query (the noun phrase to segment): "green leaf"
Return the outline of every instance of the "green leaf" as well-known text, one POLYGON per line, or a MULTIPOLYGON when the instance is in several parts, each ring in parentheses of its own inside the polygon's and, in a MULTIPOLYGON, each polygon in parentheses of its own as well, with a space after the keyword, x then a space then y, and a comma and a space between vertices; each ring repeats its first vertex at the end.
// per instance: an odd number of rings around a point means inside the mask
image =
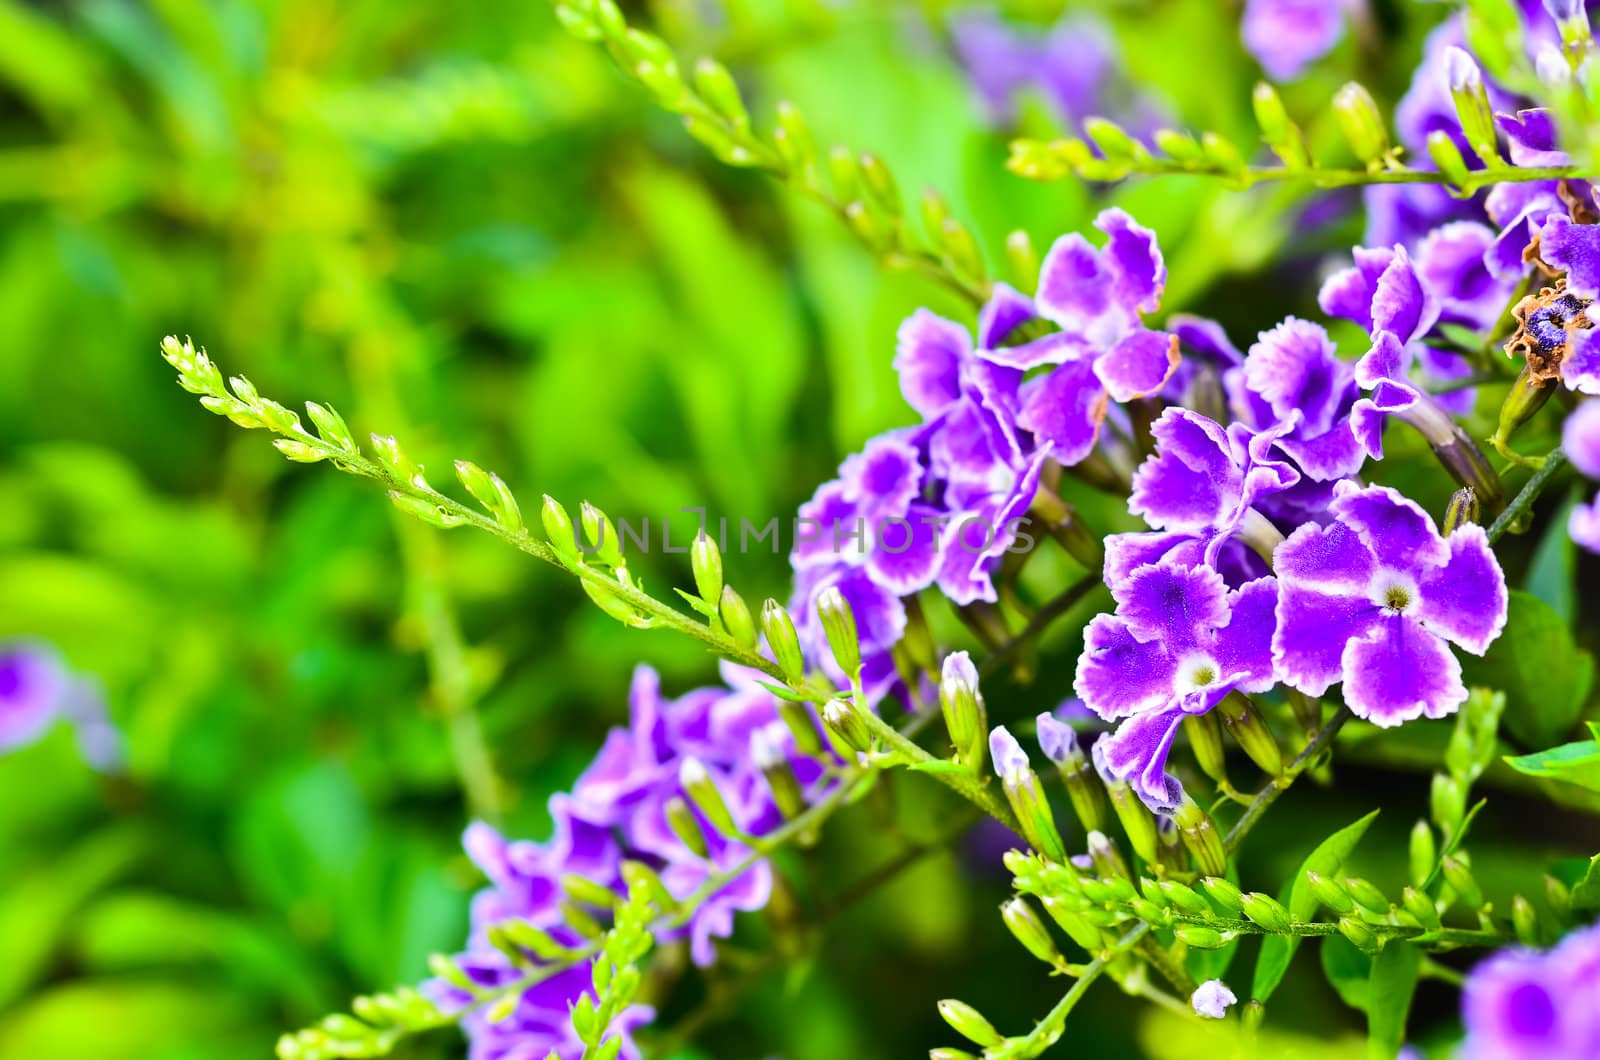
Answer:
POLYGON ((1527 775, 1558 780, 1577 785, 1591 791, 1600 792, 1600 740, 1588 740, 1569 743, 1533 754, 1518 756, 1508 756, 1505 760, 1513 768, 1527 775))
POLYGON ((1571 907, 1576 911, 1583 912, 1600 908, 1600 853, 1589 861, 1586 873, 1570 890, 1571 907))
MULTIPOLYGON (((1305 877, 1311 870, 1327 877, 1337 872, 1379 812, 1375 810, 1362 818, 1327 837, 1309 854, 1296 873, 1291 884, 1286 904, 1294 920, 1307 921, 1315 913, 1317 902, 1305 877)), ((1252 993, 1254 999, 1265 1002, 1280 983, 1299 945, 1300 937, 1287 935, 1264 936, 1261 952, 1256 964, 1252 993)))
POLYGON ((1547 530, 1536 548, 1528 569, 1525 584, 1527 591, 1544 602, 1564 621, 1570 624, 1576 616, 1577 608, 1575 588, 1577 553, 1576 547, 1567 529, 1570 513, 1576 502, 1570 497, 1551 519, 1547 530))
POLYGON ((1532 747, 1549 746, 1564 738, 1578 718, 1594 680, 1594 658, 1576 646, 1567 621, 1552 607, 1529 592, 1510 591, 1509 615, 1505 630, 1482 659, 1463 657, 1463 677, 1467 684, 1484 686, 1504 691, 1508 699, 1503 724, 1519 741, 1532 747))
POLYGON ((1422 954, 1419 948, 1408 943, 1391 941, 1374 957, 1369 983, 1367 1005, 1369 1036, 1369 1056, 1376 1060, 1393 1060, 1404 1042, 1406 1021, 1420 971, 1422 954))
POLYGON ((1348 1006, 1364 1012, 1368 1004, 1373 959, 1341 935, 1333 935, 1323 938, 1320 948, 1321 963, 1326 979, 1348 1006))

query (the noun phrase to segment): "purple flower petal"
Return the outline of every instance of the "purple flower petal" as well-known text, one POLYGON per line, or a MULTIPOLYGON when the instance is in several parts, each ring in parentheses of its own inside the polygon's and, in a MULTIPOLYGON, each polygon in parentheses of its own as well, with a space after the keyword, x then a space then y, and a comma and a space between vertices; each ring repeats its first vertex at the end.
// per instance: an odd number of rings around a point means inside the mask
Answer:
POLYGON ((1130 333, 1094 362, 1094 371, 1114 400, 1124 402, 1159 391, 1172 375, 1180 362, 1179 345, 1176 337, 1165 333, 1139 329, 1130 333))
POLYGON ((1167 271, 1153 231, 1138 224, 1130 215, 1120 208, 1112 208, 1101 212, 1093 224, 1108 237, 1103 254, 1114 283, 1118 301, 1135 312, 1148 313, 1156 311, 1166 282, 1167 271))
POLYGON ((1479 330, 1486 330, 1494 326, 1514 290, 1514 283, 1497 279, 1485 266, 1485 257, 1495 242, 1495 233, 1484 224, 1463 221, 1442 226, 1429 233, 1418 249, 1417 270, 1430 290, 1437 293, 1445 319, 1479 330))
POLYGON ((1181 657, 1200 642, 1209 628, 1227 625, 1229 618, 1229 593, 1219 573, 1207 567, 1183 567, 1165 563, 1137 569, 1127 580, 1112 586, 1112 594, 1118 605, 1117 616, 1124 621, 1133 635, 1142 640, 1157 640, 1170 652, 1181 657))
POLYGON ((1102 580, 1108 585, 1120 584, 1140 567, 1165 561, 1181 566, 1192 566, 1204 563, 1204 556, 1213 535, 1182 532, 1135 532, 1110 535, 1104 540, 1105 557, 1102 580))
POLYGON ((1313 696, 1319 696, 1344 677, 1343 656, 1347 643, 1366 634, 1379 618, 1380 609, 1365 597, 1328 593, 1291 583, 1280 577, 1275 629, 1272 642, 1273 662, 1278 677, 1291 686, 1313 696))
POLYGON ((1078 696, 1103 719, 1112 720, 1161 707, 1171 700, 1176 663, 1160 644, 1143 642, 1135 637, 1125 622, 1111 615, 1100 614, 1091 621, 1085 632, 1085 649, 1078 662, 1074 687, 1078 696))
POLYGON ((1496 114, 1496 122, 1506 135, 1512 162, 1519 167, 1538 168, 1566 166, 1571 163, 1570 155, 1559 149, 1556 126, 1549 111, 1543 108, 1518 110, 1515 114, 1496 114))
MULTIPOLYGON (((1568 351, 1561 364, 1561 379, 1568 389, 1591 396, 1600 396, 1600 330, 1589 328, 1569 333, 1568 351)), ((1592 321, 1596 315, 1592 306, 1586 312, 1592 321)))
POLYGON ((1441 639, 1406 615, 1385 615, 1366 636, 1349 641, 1343 653, 1344 700, 1354 714, 1381 727, 1391 727, 1419 717, 1439 718, 1454 712, 1468 695, 1461 680, 1460 664, 1441 639))
POLYGON ((1330 315, 1349 320, 1370 333, 1374 331, 1372 314, 1373 302, 1379 280, 1394 259, 1394 250, 1387 248, 1356 247, 1353 252, 1354 265, 1331 276, 1323 285, 1319 293, 1319 306, 1330 315))
POLYGON ((1243 492, 1243 479, 1239 466, 1235 463, 1226 431, 1210 419, 1182 408, 1168 408, 1150 429, 1158 450, 1140 465, 1133 477, 1128 511, 1141 516, 1154 528, 1197 532, 1214 526, 1237 506, 1243 492))
POLYGON ((1331 509, 1342 522, 1353 528, 1380 563, 1403 570, 1416 570, 1419 565, 1442 566, 1451 559, 1450 548, 1440 536, 1430 516, 1418 505, 1391 488, 1378 486, 1356 487, 1352 482, 1338 484, 1331 509))
POLYGON ((932 584, 940 567, 940 513, 928 505, 912 504, 903 517, 885 518, 872 526, 873 541, 866 565, 874 580, 896 596, 908 596, 932 584))
POLYGON ((1484 528, 1475 524, 1465 524, 1454 531, 1449 538, 1450 559, 1444 566, 1428 573, 1418 585, 1419 602, 1414 616, 1430 630, 1475 655, 1482 655, 1501 632, 1507 619, 1508 595, 1503 573, 1490 548, 1484 528))
POLYGON ((1181 800, 1181 786, 1164 771, 1172 744, 1185 716, 1182 709, 1145 711, 1123 721, 1116 730, 1096 742, 1102 764, 1116 778, 1130 783, 1144 802, 1154 810, 1174 809, 1181 800))
POLYGON ((1273 687, 1276 681, 1272 655, 1272 640, 1276 627, 1277 584, 1274 578, 1262 578, 1250 582, 1231 593, 1228 600, 1230 617, 1226 625, 1218 629, 1212 655, 1223 673, 1232 677, 1232 686, 1246 693, 1264 692, 1273 687))
POLYGON ((1568 531, 1573 541, 1590 552, 1600 553, 1600 498, 1594 498, 1587 504, 1576 505, 1569 516, 1568 531))
POLYGON ((1310 433, 1319 434, 1331 427, 1337 416, 1349 382, 1348 369, 1338 360, 1334 345, 1322 326, 1290 316, 1276 327, 1261 333, 1258 342, 1250 348, 1243 367, 1245 384, 1268 403, 1278 418, 1286 418, 1293 410, 1300 412, 1310 433))
POLYGON ((1075 465, 1092 451, 1108 406, 1108 397, 1089 361, 1075 361, 1061 365, 1025 389, 1021 409, 1017 417, 1017 426, 1033 434, 1035 439, 1050 444, 1058 461, 1065 466, 1075 465))
POLYGON ((1242 38, 1246 48, 1274 81, 1294 80, 1308 64, 1328 53, 1343 35, 1345 0, 1247 0, 1241 27, 1242 38))
POLYGON ((1565 213, 1554 213, 1545 221, 1540 231, 1540 256, 1548 263, 1566 271, 1567 293, 1586 299, 1600 298, 1600 225, 1574 223, 1565 213))
POLYGON ((899 377, 903 395, 910 406, 925 417, 932 417, 960 397, 961 366, 972 354, 971 340, 966 328, 920 308, 899 327, 894 367, 899 377))
POLYGON ((1567 457, 1580 472, 1591 479, 1600 479, 1600 402, 1588 401, 1581 403, 1568 417, 1562 427, 1562 448, 1567 457))
POLYGON ((1424 335, 1438 319, 1440 308, 1437 300, 1421 280, 1404 247, 1396 247, 1393 259, 1378 280, 1372 303, 1372 329, 1374 333, 1385 331, 1393 332, 1404 344, 1424 335))

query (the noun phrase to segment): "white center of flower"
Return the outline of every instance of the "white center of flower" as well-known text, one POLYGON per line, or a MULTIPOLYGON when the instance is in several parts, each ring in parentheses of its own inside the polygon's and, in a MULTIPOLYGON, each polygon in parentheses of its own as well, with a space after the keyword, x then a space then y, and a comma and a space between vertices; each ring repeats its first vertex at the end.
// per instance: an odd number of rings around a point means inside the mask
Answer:
POLYGON ((1403 614, 1415 607, 1419 597, 1416 584, 1410 577, 1399 572, 1391 571, 1382 571, 1373 579, 1370 589, 1370 599, 1379 607, 1392 614, 1403 614))
POLYGON ((1221 677, 1220 668, 1216 662, 1206 656, 1193 656, 1180 662, 1176 680, 1177 690, 1181 695, 1213 685, 1221 677))

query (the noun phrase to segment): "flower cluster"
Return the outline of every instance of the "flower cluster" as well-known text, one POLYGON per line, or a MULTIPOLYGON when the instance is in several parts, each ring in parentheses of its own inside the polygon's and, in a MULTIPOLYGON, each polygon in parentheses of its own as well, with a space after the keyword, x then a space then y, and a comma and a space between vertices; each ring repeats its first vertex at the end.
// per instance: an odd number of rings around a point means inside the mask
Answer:
POLYGON ((1474 967, 1463 989, 1463 1020, 1467 1029, 1461 1060, 1583 1060, 1600 1055, 1600 1013, 1593 1001, 1600 993, 1600 925, 1569 934, 1557 947, 1545 953, 1515 947, 1496 954, 1474 967))

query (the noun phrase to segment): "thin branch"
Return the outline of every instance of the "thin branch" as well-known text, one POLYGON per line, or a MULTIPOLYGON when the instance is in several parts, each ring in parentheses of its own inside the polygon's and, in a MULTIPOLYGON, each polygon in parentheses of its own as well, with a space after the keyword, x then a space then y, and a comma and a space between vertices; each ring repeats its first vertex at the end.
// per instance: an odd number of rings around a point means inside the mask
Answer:
POLYGON ((1225 838, 1225 846, 1230 853, 1237 849, 1265 812, 1314 761, 1331 742, 1336 734, 1352 717, 1348 707, 1341 705, 1329 720, 1322 726, 1280 776, 1272 780, 1259 791, 1225 838))
POLYGON ((1489 543, 1493 544, 1506 534, 1521 516, 1528 511, 1552 479, 1568 462, 1566 454, 1558 447, 1545 456, 1540 466, 1518 494, 1488 528, 1487 535, 1489 543))

